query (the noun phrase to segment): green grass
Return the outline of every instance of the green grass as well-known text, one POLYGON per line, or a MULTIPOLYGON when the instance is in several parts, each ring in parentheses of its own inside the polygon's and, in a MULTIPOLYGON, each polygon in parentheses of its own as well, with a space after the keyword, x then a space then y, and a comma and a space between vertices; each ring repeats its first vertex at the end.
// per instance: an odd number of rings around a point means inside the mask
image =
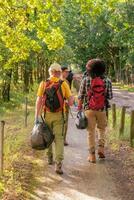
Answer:
POLYGON ((113 86, 118 86, 120 88, 118 89, 126 90, 130 92, 134 92, 134 85, 131 85, 123 84, 119 82, 120 83, 112 83, 113 86))
POLYGON ((0 98, 0 116, 1 116, 5 113, 13 112, 15 110, 13 109, 22 108, 20 107, 24 106, 26 97, 27 97, 30 105, 34 105, 35 103, 36 96, 37 90, 38 85, 36 84, 35 84, 32 89, 29 93, 24 93, 21 88, 14 88, 12 85, 12 88, 10 96, 10 101, 8 102, 3 102, 0 98))
POLYGON ((130 92, 134 92, 134 85, 132 88, 128 88, 129 93, 130 92))
MULTIPOLYGON (((20 195, 25 196, 28 194, 27 191, 28 188, 28 192, 33 189, 29 185, 30 181, 32 181, 32 174, 31 166, 33 161, 32 160, 32 156, 30 160, 29 157, 29 153, 31 156, 31 148, 29 144, 29 139, 31 131, 33 126, 34 116, 34 107, 28 107, 30 114, 28 117, 28 126, 24 128, 24 113, 22 109, 15 109, 14 112, 6 113, 3 117, 6 123, 5 122, 4 153, 4 174, 3 179, 0 180, 0 192, 1 196, 4 191, 11 193, 12 192, 16 194, 15 199, 17 198, 20 199, 20 195), (28 185, 24 187, 23 185, 26 185, 25 180, 27 181, 28 178, 28 185)), ((27 199, 29 198, 24 197, 27 199)))
MULTIPOLYGON (((30 94, 25 94, 18 90, 19 91, 15 90, 14 91, 11 95, 11 101, 9 102, 0 102, 0 120, 4 120, 5 122, 4 137, 4 175, 0 180, 0 199, 2 199, 2 195, 5 191, 10 193, 11 192, 17 195, 13 197, 15 198, 13 199, 21 199, 21 195, 26 197, 27 193, 26 188, 23 188, 23 180, 26 181, 23 179, 29 179, 28 182, 32 180, 31 176, 32 170, 31 171, 32 160, 29 159, 27 155, 31 152, 31 148, 29 145, 29 137, 33 126, 34 118, 34 110, 35 102, 36 98, 37 86, 35 86, 34 90, 29 93, 30 94), (29 98, 28 99, 28 113, 29 111, 28 120, 28 126, 24 128, 25 112, 25 97, 29 98)), ((31 190, 31 186, 28 185, 27 187, 29 191, 31 190)), ((29 199, 25 197, 24 199, 29 199)))
POLYGON ((108 135, 108 141, 112 144, 113 148, 118 149, 119 147, 119 143, 126 141, 130 146, 130 114, 126 113, 125 116, 124 131, 120 136, 120 130, 119 132, 120 127, 121 115, 121 109, 118 108, 116 111, 116 125, 113 129, 112 111, 110 109, 109 114, 109 122, 108 120, 109 127, 109 131, 110 133, 108 135))

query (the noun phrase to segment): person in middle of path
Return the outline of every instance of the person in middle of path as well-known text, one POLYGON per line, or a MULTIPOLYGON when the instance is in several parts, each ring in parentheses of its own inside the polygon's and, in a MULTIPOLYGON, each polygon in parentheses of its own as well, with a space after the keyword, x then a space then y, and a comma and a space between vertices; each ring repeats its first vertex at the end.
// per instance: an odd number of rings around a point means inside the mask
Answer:
POLYGON ((64 138, 63 134, 64 122, 63 112, 64 104, 64 99, 67 99, 70 106, 72 106, 74 101, 74 98, 68 85, 65 80, 64 82, 60 79, 61 75, 61 67, 58 63, 53 63, 50 67, 49 69, 49 73, 50 77, 44 82, 43 80, 40 84, 38 89, 37 96, 35 112, 35 123, 38 123, 39 120, 38 120, 42 107, 44 108, 45 116, 45 121, 47 124, 52 130, 55 136, 55 141, 54 139, 55 144, 54 147, 56 148, 52 148, 52 144, 48 149, 47 153, 48 159, 48 164, 52 165, 54 160, 53 159, 53 150, 55 150, 55 169, 56 173, 61 174, 63 174, 62 166, 62 162, 64 158, 64 138))
POLYGON ((84 106, 85 114, 88 120, 88 129, 87 127, 88 132, 89 152, 88 161, 94 163, 96 162, 96 158, 95 151, 96 147, 95 142, 95 137, 96 127, 97 125, 98 131, 98 157, 101 158, 105 158, 104 148, 105 144, 105 134, 107 123, 106 111, 107 109, 107 101, 113 98, 112 89, 112 84, 110 80, 104 75, 105 73, 105 64, 103 60, 99 59, 92 59, 87 62, 86 68, 86 72, 83 75, 80 86, 78 98, 78 110, 82 110, 82 106, 84 103, 84 106))
POLYGON ((73 74, 72 70, 70 70, 67 77, 66 78, 66 79, 68 82, 71 90, 72 86, 72 83, 74 78, 74 74, 73 74))
MULTIPOLYGON (((66 139, 67 135, 68 124, 69 112, 69 106, 68 101, 66 98, 64 101, 64 128, 63 132, 64 138, 64 146, 67 146, 68 145, 67 138, 66 139)), ((68 77, 69 71, 68 67, 67 66, 63 66, 62 65, 61 70, 62 68, 61 79, 67 83, 70 88, 70 86, 68 80, 66 78, 68 77)))

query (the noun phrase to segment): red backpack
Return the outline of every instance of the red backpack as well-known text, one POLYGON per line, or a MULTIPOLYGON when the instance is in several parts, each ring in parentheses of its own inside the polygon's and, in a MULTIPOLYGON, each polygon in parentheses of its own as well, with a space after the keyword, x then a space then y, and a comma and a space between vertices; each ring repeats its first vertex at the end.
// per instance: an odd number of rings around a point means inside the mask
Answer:
POLYGON ((46 81, 44 96, 43 97, 43 105, 45 106, 45 110, 47 111, 54 112, 58 112, 63 110, 64 100, 62 92, 61 85, 63 82, 64 81, 60 80, 57 82, 53 82, 49 80, 46 81))
POLYGON ((93 110, 97 110, 104 109, 105 104, 105 100, 106 88, 104 79, 103 79, 99 77, 96 77, 92 79, 91 82, 90 88, 88 92, 89 102, 89 108, 93 110))

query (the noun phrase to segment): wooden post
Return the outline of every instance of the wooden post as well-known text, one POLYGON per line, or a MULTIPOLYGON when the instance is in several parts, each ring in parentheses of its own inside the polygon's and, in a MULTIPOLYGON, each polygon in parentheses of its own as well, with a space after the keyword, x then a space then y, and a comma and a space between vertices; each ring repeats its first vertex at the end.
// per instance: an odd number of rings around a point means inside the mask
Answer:
POLYGON ((132 111, 131 112, 131 118, 130 131, 130 144, 132 148, 134 145, 134 110, 132 111))
POLYGON ((109 112, 107 108, 106 113, 107 121, 108 123, 109 116, 109 112))
POLYGON ((116 125, 116 104, 112 104, 112 113, 113 125, 113 129, 116 125))
POLYGON ((28 107, 27 109, 28 105, 28 98, 26 96, 25 101, 25 127, 27 127, 27 123, 28 111, 28 107))
POLYGON ((126 107, 124 105, 122 108, 121 115, 121 119, 120 123, 119 134, 120 136, 123 135, 124 132, 125 120, 126 107))
POLYGON ((4 139, 4 129, 5 121, 1 121, 1 125, 0 138, 0 174, 2 177, 3 173, 3 153, 4 139))

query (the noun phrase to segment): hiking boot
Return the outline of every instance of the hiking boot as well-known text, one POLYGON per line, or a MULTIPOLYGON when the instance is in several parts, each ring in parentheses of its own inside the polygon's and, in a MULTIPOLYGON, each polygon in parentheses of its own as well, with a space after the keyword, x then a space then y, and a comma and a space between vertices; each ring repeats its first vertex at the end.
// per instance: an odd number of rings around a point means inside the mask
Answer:
POLYGON ((99 146, 98 151, 98 156, 100 159, 104 159, 105 157, 104 151, 104 147, 103 146, 99 146))
POLYGON ((48 156, 48 164, 51 165, 53 164, 53 156, 48 156))
POLYGON ((92 163, 96 163, 96 158, 95 153, 90 153, 88 157, 88 161, 92 163))
POLYGON ((63 175, 62 167, 62 163, 60 162, 58 163, 56 163, 55 166, 55 171, 56 173, 61 175, 62 173, 63 175))
POLYGON ((64 141, 64 146, 68 146, 68 142, 66 141, 64 141))

